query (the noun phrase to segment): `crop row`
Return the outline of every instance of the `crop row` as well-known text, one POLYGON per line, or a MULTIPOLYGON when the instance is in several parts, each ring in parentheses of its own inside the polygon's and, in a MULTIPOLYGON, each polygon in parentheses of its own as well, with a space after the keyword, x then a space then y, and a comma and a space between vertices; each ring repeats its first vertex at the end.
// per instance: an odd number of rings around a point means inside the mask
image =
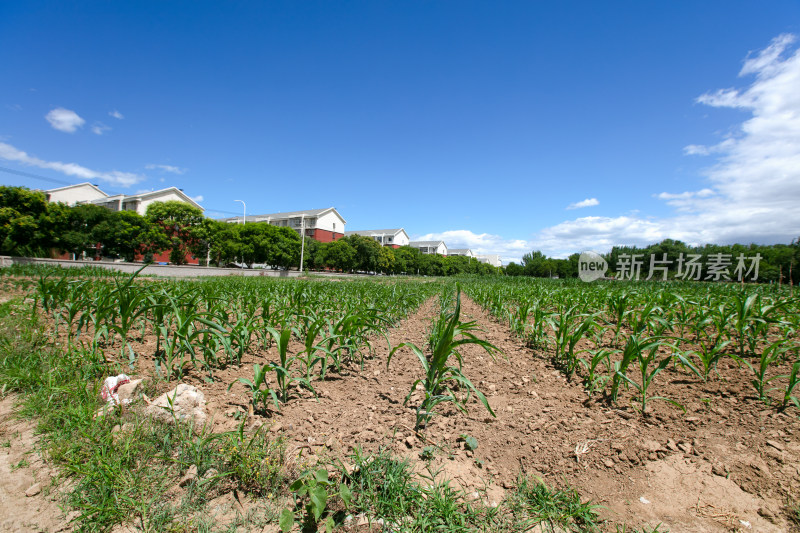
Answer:
MULTIPOLYGON (((142 281, 135 276, 117 276, 110 279, 88 279, 48 273, 38 277, 37 303, 44 313, 55 320, 56 331, 62 328, 68 344, 79 342, 104 353, 112 346, 118 346, 121 355, 133 366, 140 355, 134 349, 130 341, 154 337, 156 371, 165 380, 179 379, 188 367, 203 369, 212 379, 215 370, 231 365, 240 365, 245 353, 277 347, 280 360, 271 363, 284 398, 288 385, 297 381, 309 388, 313 378, 324 378, 330 367, 340 371, 343 364, 362 364, 371 351, 373 340, 435 293, 440 285, 420 282, 380 283, 365 281, 320 282, 236 277, 198 281, 142 281), (305 346, 299 353, 288 354, 288 344, 294 338, 305 346)), ((260 367, 256 367, 254 378, 258 379, 260 367)))
POLYGON ((792 403, 800 407, 794 392, 800 371, 797 332, 800 327, 800 300, 789 291, 779 292, 770 287, 684 283, 595 283, 543 280, 472 281, 465 287, 470 296, 496 317, 504 322, 530 346, 548 353, 556 365, 571 379, 577 374, 581 377, 589 394, 603 393, 610 402, 616 403, 621 388, 634 387, 643 413, 649 400, 658 399, 676 403, 672 399, 652 395, 651 387, 657 375, 670 365, 696 376, 704 381, 714 377, 721 359, 729 358, 753 371, 751 383, 760 400, 771 401, 770 392, 779 390, 778 404, 782 409, 792 403), (771 382, 782 382, 782 387, 770 387, 771 382), (790 369, 779 375, 777 368, 786 368, 790 369))

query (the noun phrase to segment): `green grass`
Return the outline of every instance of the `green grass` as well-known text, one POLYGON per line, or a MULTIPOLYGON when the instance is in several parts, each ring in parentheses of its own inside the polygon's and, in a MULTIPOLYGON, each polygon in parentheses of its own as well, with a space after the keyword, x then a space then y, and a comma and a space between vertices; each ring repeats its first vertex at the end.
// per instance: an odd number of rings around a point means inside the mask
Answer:
POLYGON ((579 494, 572 488, 558 489, 550 488, 542 480, 524 476, 520 476, 517 481, 516 487, 507 499, 506 503, 515 524, 523 525, 526 530, 540 523, 544 531, 562 531, 579 532, 600 531, 601 522, 596 512, 598 506, 587 502, 582 502, 579 494))
MULTIPOLYGON (((284 492, 288 482, 284 477, 284 445, 280 439, 272 439, 262 432, 247 435, 243 430, 213 435, 196 433, 184 424, 169 425, 159 424, 133 410, 94 418, 100 405, 99 386, 104 376, 120 369, 106 369, 102 356, 86 349, 74 348, 64 352, 46 344, 40 326, 16 301, 0 304, 0 389, 20 394, 19 414, 35 421, 41 437, 40 450, 60 471, 72 488, 63 496, 67 506, 76 511, 75 525, 83 531, 104 531, 119 523, 130 523, 146 531, 166 531, 199 530, 203 505, 213 496, 234 489, 256 496, 284 492), (166 496, 191 465, 196 465, 200 478, 177 502, 166 496)), ((260 523, 272 516, 267 508, 259 516, 250 518, 260 523)), ((207 523, 206 531, 215 529, 207 523)))
POLYGON ((373 521, 379 518, 387 524, 394 524, 400 531, 443 531, 456 532, 492 529, 498 509, 468 502, 464 492, 455 488, 440 477, 432 474, 420 477, 414 474, 408 461, 394 457, 385 450, 373 455, 365 456, 358 452, 352 457, 354 468, 353 473, 346 477, 353 493, 353 508, 350 512, 354 514, 362 513, 373 521))

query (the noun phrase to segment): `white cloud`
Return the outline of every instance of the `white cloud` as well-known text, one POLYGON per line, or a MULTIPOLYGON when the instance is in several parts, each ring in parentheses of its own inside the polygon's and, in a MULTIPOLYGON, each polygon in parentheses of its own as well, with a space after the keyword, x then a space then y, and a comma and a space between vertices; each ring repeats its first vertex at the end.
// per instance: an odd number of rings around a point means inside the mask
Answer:
POLYGON ((102 135, 106 132, 111 130, 112 128, 106 125, 101 122, 95 122, 92 127, 91 130, 94 134, 98 135, 102 135))
POLYGON ((97 179, 112 184, 124 187, 128 187, 144 180, 144 176, 132 173, 116 171, 101 172, 90 169, 74 163, 65 163, 57 161, 46 161, 30 155, 6 143, 0 142, 0 159, 18 162, 22 164, 55 171, 82 179, 88 180, 97 179))
POLYGON ((543 230, 530 241, 532 249, 540 249, 546 253, 561 256, 588 249, 604 252, 616 245, 649 244, 668 238, 683 240, 691 244, 720 243, 787 243, 800 235, 800 83, 800 51, 789 47, 796 41, 793 35, 780 35, 763 51, 747 56, 739 75, 755 77, 748 86, 714 91, 700 96, 697 101, 708 106, 734 108, 749 112, 750 117, 714 146, 690 145, 684 148, 685 155, 714 156, 716 160, 704 172, 705 181, 697 190, 678 193, 664 192, 654 195, 676 210, 671 217, 644 217, 640 215, 611 217, 587 217, 566 221, 543 230))
POLYGON ((715 195, 715 193, 712 189, 706 188, 699 191, 686 191, 682 193, 671 193, 663 192, 653 196, 665 201, 669 205, 682 212, 690 212, 694 210, 696 199, 702 199, 711 197, 715 195))
POLYGON ((74 111, 62 108, 55 108, 48 113, 45 117, 54 129, 69 133, 73 133, 85 124, 85 120, 76 113, 74 111))
POLYGON ((595 198, 588 198, 582 201, 570 204, 566 209, 571 210, 588 207, 599 205, 599 201, 595 198))
POLYGON ((152 170, 159 170, 180 175, 185 173, 187 170, 176 166, 168 165, 148 164, 145 168, 152 170))
POLYGON ((194 197, 191 197, 192 200, 198 203, 203 202, 204 198, 203 195, 198 195, 194 197))
POLYGON ((448 248, 455 249, 467 248, 478 254, 498 254, 504 262, 515 261, 519 262, 522 255, 531 251, 530 242, 522 239, 506 239, 500 236, 486 233, 476 234, 469 230, 451 230, 439 233, 430 233, 413 238, 412 240, 443 240, 448 248))
POLYGON ((116 109, 108 113, 111 117, 121 120, 124 119, 124 115, 123 115, 118 111, 116 109))

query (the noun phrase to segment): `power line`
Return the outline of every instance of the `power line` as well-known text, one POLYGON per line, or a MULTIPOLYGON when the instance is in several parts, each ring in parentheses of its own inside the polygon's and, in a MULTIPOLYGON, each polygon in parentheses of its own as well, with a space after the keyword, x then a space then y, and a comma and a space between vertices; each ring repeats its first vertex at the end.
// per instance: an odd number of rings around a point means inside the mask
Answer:
MULTIPOLYGON (((76 185, 76 183, 38 175, 4 167, 0 167, 0 171, 29 178, 37 179, 56 184, 69 186, 70 185, 76 185)), ((205 208, 205 211, 234 215, 238 215, 240 213, 225 210, 210 208, 205 208)), ((111 189, 105 189, 115 194, 124 194, 117 190, 111 189)))
POLYGON ((0 171, 18 175, 20 176, 43 180, 54 183, 64 185, 74 185, 74 183, 67 182, 67 181, 50 178, 20 171, 4 167, 0 167, 0 171))

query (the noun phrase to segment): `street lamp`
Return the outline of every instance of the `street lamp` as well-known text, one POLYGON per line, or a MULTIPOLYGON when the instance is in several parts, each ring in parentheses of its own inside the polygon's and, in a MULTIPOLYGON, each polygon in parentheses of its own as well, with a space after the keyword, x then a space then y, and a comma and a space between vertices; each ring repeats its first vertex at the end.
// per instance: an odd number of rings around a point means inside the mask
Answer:
MULTIPOLYGON (((243 205, 243 217, 242 222, 244 226, 246 223, 246 205, 244 201, 242 200, 233 200, 236 202, 241 202, 243 205)), ((242 263, 242 270, 244 267, 244 260, 243 256, 241 257, 242 263)))
POLYGON ((304 248, 304 238, 305 234, 304 227, 304 213, 301 217, 301 252, 300 265, 299 274, 302 275, 303 270, 304 248))
POLYGON ((236 202, 241 202, 243 205, 243 224, 246 224, 246 205, 244 201, 240 200, 233 200, 236 202))

